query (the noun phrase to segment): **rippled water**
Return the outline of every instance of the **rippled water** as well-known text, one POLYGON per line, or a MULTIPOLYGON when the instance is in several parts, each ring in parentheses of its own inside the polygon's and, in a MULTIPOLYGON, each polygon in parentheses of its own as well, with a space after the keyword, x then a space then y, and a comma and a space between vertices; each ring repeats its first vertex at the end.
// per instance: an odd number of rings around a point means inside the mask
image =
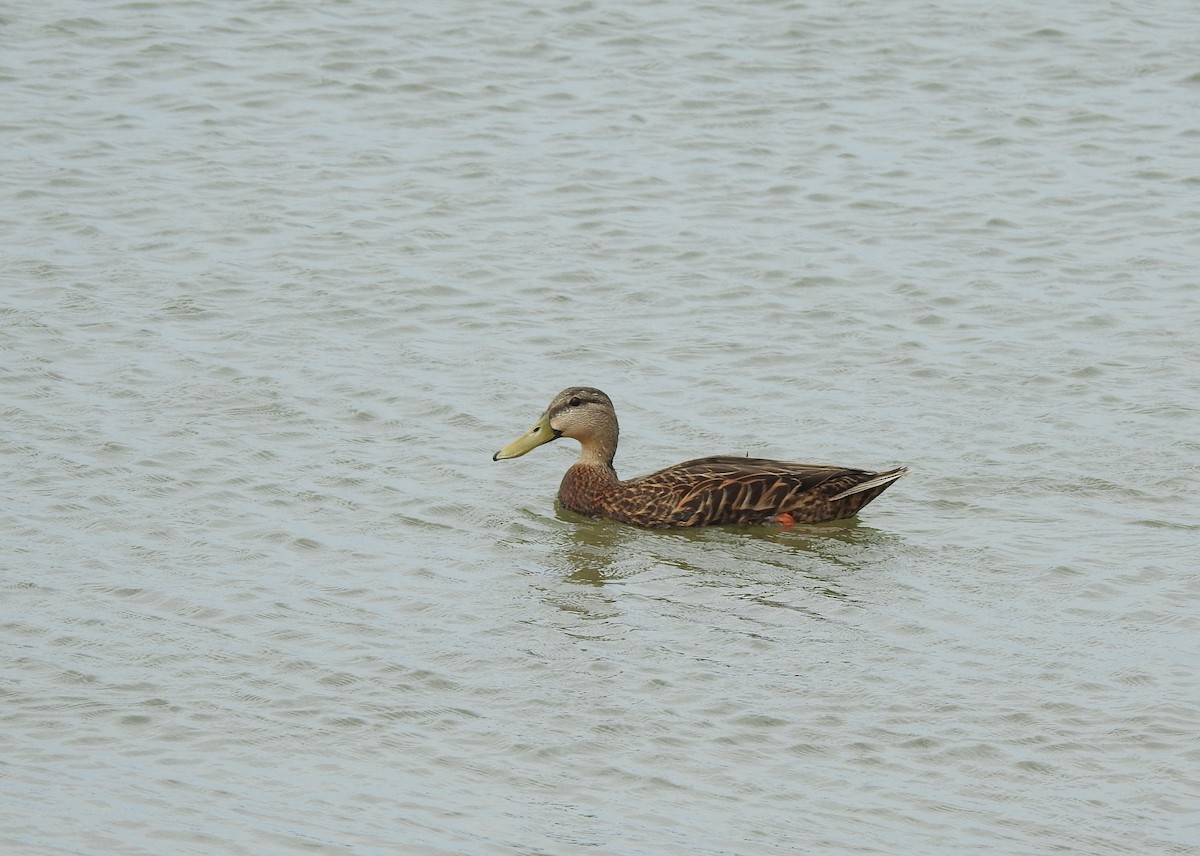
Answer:
POLYGON ((0 847, 6 853, 772 854, 777 853, 1200 853, 1200 585, 1195 567, 1200 371, 1200 71, 1194 3, 1026 3, 455 3, 410 10, 366 0, 340 3, 53 2, 9 5, 0 18, 4 169, 0 179, 0 457, 7 487, 0 511, 0 847), (565 441, 495 465, 490 454, 530 425, 558 388, 578 382, 606 389, 622 417, 621 473, 630 476, 700 454, 742 453, 914 470, 854 521, 792 530, 642 531, 554 510, 553 492, 574 451, 565 441))

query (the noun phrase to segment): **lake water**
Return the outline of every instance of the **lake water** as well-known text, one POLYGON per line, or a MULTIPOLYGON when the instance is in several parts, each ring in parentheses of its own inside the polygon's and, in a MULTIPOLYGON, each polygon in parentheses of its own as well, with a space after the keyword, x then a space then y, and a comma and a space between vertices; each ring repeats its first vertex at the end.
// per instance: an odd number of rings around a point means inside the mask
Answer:
POLYGON ((0 461, 0 850, 7 854, 738 854, 1200 854, 1200 513, 1200 22, 1194 2, 628 2, 74 2, 10 3, 1 14, 0 461), (648 532, 555 510, 554 491, 575 450, 566 440, 499 464, 490 455, 530 426, 558 389, 577 383, 605 389, 622 419, 618 470, 628 477, 702 454, 742 454, 914 470, 851 522, 795 528, 648 532))

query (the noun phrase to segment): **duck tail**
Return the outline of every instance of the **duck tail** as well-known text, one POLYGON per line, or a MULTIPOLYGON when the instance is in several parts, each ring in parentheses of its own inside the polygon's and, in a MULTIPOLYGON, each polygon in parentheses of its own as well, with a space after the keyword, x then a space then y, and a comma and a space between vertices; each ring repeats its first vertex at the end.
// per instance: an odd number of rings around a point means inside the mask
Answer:
POLYGON ((899 468, 876 475, 830 498, 831 502, 879 487, 884 486, 902 477, 908 473, 908 467, 899 467, 899 468))

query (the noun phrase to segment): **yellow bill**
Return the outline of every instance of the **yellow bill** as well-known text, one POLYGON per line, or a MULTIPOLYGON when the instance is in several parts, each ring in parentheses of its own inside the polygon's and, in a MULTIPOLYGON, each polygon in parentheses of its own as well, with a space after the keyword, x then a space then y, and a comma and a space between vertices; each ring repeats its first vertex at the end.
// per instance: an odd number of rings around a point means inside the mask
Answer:
POLYGON ((551 427, 548 410, 533 427, 523 435, 494 454, 493 461, 519 457, 531 451, 535 448, 558 438, 560 434, 551 427))

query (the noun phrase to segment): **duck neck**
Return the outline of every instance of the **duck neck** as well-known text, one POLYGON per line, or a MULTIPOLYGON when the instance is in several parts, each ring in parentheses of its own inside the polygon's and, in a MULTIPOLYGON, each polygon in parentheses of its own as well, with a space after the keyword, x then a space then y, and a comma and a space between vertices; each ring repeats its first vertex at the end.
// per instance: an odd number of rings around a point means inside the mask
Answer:
POLYGON ((602 467, 614 472, 615 477, 615 468, 613 464, 616 448, 616 440, 614 436, 611 441, 591 438, 585 443, 581 443, 580 454, 575 466, 602 467))

